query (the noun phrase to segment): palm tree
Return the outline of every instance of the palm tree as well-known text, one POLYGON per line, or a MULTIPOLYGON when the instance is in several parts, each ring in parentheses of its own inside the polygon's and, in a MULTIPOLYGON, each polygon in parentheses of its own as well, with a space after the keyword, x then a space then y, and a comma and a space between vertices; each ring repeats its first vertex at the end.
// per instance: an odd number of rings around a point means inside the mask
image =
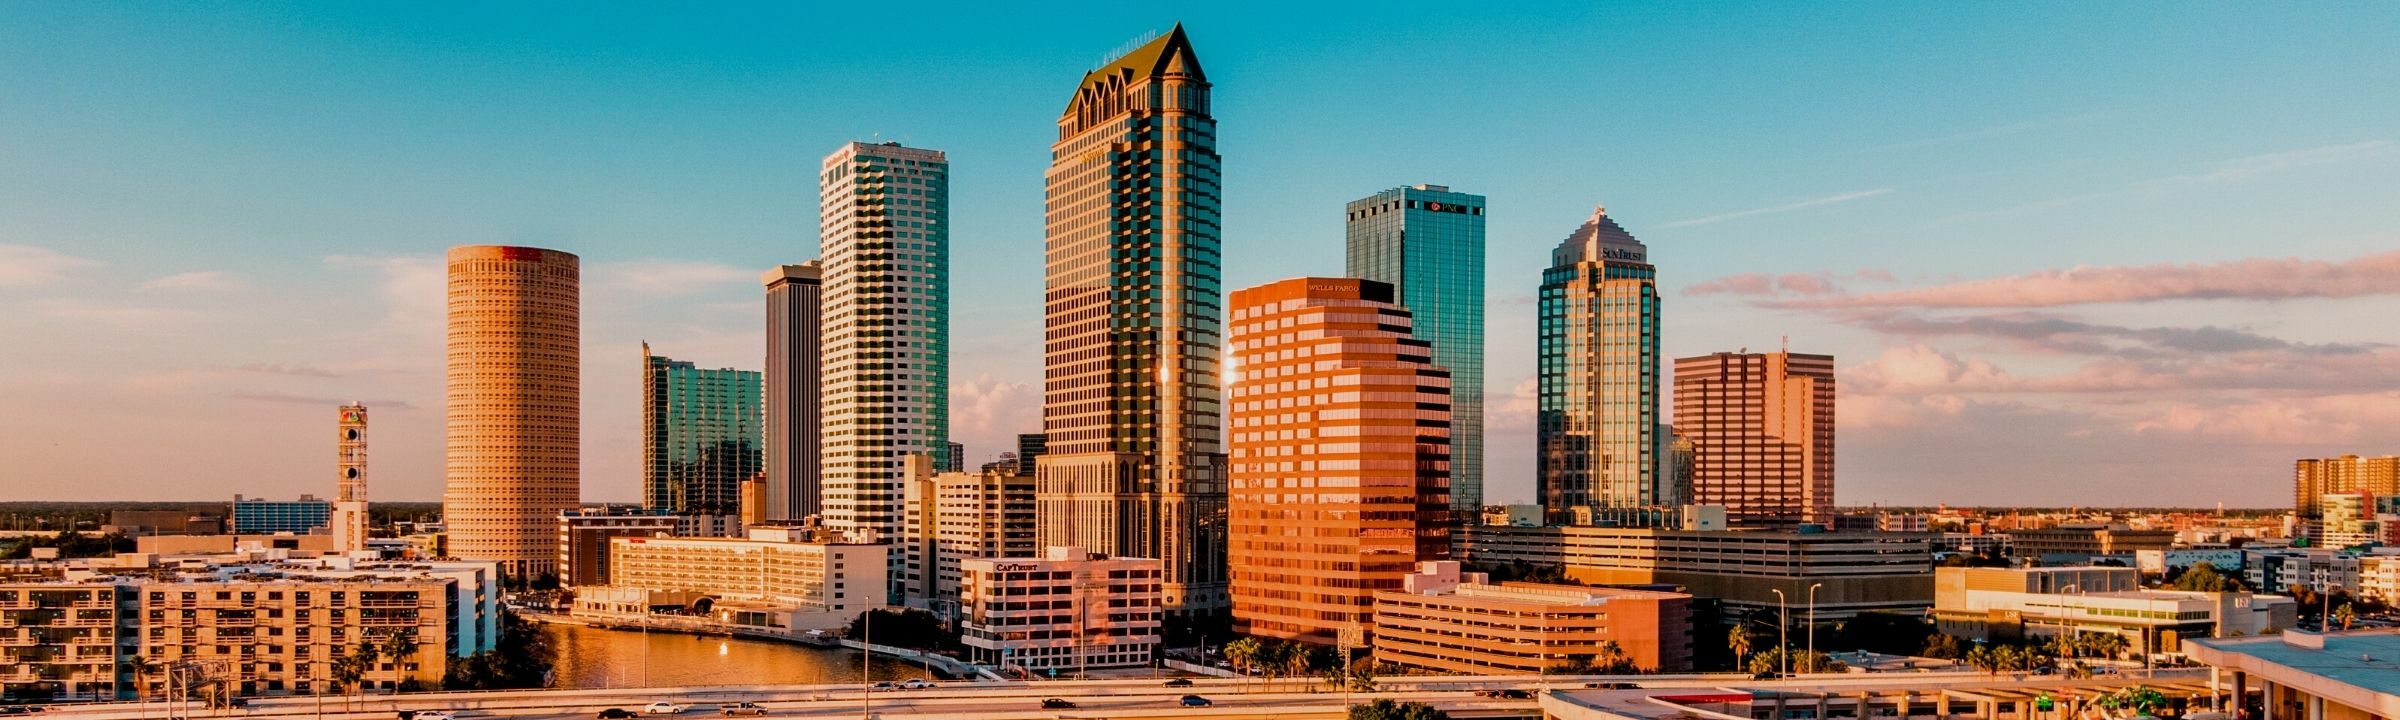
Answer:
POLYGON ((414 628, 404 628, 385 637, 379 649, 383 656, 392 660, 395 666, 395 682, 392 693, 398 694, 400 683, 410 675, 407 664, 419 650, 421 644, 414 628))
POLYGON ((1746 625, 1734 627, 1728 634, 1728 645, 1734 656, 1734 663, 1736 667, 1742 666, 1744 659, 1753 651, 1753 640, 1750 630, 1746 625))
POLYGON ((1964 660, 1967 665, 1984 671, 1988 674, 1997 674, 1997 664, 1994 652, 1989 646, 1977 645, 1969 650, 1966 654, 1964 660))
POLYGON ((2357 614, 2351 603, 2345 603, 2334 609, 2332 617, 2333 621, 2339 623, 2344 631, 2351 630, 2354 623, 2357 618, 2357 614))
POLYGON ((161 666, 154 658, 141 655, 133 655, 126 662, 127 667, 133 671, 136 677, 136 689, 137 702, 141 707, 141 712, 146 718, 147 710, 146 706, 148 695, 148 689, 147 678, 159 670, 161 666))
POLYGON ((1635 666, 1633 660, 1617 641, 1607 640, 1599 644, 1597 655, 1590 664, 1598 672, 1606 674, 1625 674, 1631 672, 1635 666))

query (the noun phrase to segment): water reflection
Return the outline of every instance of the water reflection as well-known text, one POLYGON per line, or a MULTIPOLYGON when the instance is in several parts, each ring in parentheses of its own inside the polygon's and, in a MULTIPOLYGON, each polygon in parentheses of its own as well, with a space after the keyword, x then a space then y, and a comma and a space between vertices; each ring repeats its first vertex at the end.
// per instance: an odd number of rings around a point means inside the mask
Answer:
MULTIPOLYGON (((857 682, 861 676, 859 652, 718 636, 699 636, 651 632, 622 631, 567 625, 546 626, 558 651, 554 687, 584 689, 627 687, 677 687, 727 685, 832 683, 857 682), (648 683, 643 681, 646 643, 648 683)), ((932 677, 919 665, 878 657, 873 662, 873 680, 885 680, 932 677)))

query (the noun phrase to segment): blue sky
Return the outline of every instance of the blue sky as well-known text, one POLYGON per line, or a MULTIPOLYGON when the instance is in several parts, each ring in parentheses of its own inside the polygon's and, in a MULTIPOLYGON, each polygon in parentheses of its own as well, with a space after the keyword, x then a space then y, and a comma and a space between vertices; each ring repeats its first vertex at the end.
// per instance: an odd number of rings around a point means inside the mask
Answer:
POLYGON ((376 497, 435 499, 441 480, 441 250, 454 244, 521 243, 571 250, 586 258, 585 499, 635 498, 638 343, 710 366, 760 366, 759 270, 815 256, 816 162, 848 139, 888 139, 949 151, 954 170, 954 414, 975 459, 1038 423, 1041 178, 1056 117, 1079 75, 1124 41, 1184 21, 1214 83, 1226 169, 1227 287, 1341 271, 1341 203, 1395 185, 1430 181, 1489 196, 1491 495, 1530 498, 1531 296, 1549 249, 1600 203, 1653 249, 1667 297, 1667 352, 1677 356, 1748 347, 1835 353, 1842 368, 1841 503, 2286 503, 2293 456, 2400 452, 2400 265, 2400 84, 2400 9, 2387 4, 1710 4, 1381 4, 1108 5, 1027 10, 993 6, 621 5, 6 3, 0 13, 0 293, 0 499, 210 497, 331 491, 333 402, 376 402, 376 497))

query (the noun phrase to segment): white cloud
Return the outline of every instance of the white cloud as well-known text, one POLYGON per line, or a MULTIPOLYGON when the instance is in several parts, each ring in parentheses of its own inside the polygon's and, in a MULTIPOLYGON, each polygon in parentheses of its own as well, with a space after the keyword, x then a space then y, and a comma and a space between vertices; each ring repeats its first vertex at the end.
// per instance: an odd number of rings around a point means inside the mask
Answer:
POLYGON ((192 271, 160 277, 143 283, 140 288, 145 290, 160 291, 224 291, 245 288, 245 283, 237 277, 225 272, 213 271, 192 271))
POLYGON ((45 247, 0 243, 0 287, 20 287, 44 285, 64 279, 75 271, 100 266, 99 261, 68 255, 45 247))
POLYGON ((1664 223, 1661 227, 1670 228, 1694 226, 1753 216, 1780 213, 1846 202, 1883 195, 1893 192, 1892 188, 1879 188, 1870 190, 1852 192, 1773 206, 1726 213, 1699 218, 1664 223))

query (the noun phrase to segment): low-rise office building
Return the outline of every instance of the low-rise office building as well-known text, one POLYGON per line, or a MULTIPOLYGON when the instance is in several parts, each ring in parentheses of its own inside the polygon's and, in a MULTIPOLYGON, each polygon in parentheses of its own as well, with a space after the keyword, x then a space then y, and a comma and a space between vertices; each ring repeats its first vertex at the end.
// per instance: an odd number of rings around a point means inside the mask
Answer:
POLYGON ((1919 612, 1931 606, 1933 591, 1931 535, 1907 533, 1837 533, 1790 530, 1687 530, 1575 526, 1515 527, 1468 525, 1456 530, 1455 557, 1469 563, 1502 565, 1517 562, 1562 567, 1568 578, 1597 585, 1675 585, 1694 596, 1720 600, 1729 620, 1776 612, 1779 600, 1773 591, 1781 589, 1796 614, 1810 585, 1823 584, 1816 592, 1814 611, 1821 621, 1839 620, 1867 611, 1919 612))
POLYGON ((1376 592, 1372 644, 1375 661, 1411 668, 1456 674, 1503 674, 1588 669, 1607 662, 1612 649, 1642 671, 1688 671, 1692 659, 1691 594, 1527 583, 1488 584, 1480 573, 1461 573, 1458 562, 1424 562, 1419 572, 1408 577, 1402 590, 1376 592))
POLYGON ((246 498, 237 494, 231 506, 232 532, 238 534, 308 533, 319 530, 327 526, 332 510, 332 502, 304 494, 294 501, 275 501, 262 498, 246 498))
POLYGON ((611 540, 609 592, 579 593, 572 612, 579 616, 610 621, 649 621, 652 608, 670 605, 686 608, 692 616, 769 633, 789 633, 838 628, 862 612, 883 605, 891 545, 808 540, 809 530, 797 528, 752 528, 746 538, 622 537, 611 540), (713 612, 719 606, 744 610, 735 614, 713 612))
POLYGON ((961 634, 974 662, 999 666, 1006 671, 1045 675, 1077 673, 1086 669, 1139 666, 1152 662, 1163 639, 1162 564, 1156 559, 1111 557, 1074 547, 1051 547, 1042 556, 962 560, 961 634))
POLYGON ((2254 686, 2262 691, 2260 720, 2388 720, 2400 717, 2400 673, 2393 660, 2400 657, 2400 632, 2380 630, 2323 634, 2287 632, 2267 637, 2199 639, 2186 644, 2186 655, 2215 669, 2235 698, 2246 698, 2254 686))
POLYGON ((2071 525, 2049 528, 2012 530, 2009 534, 2009 545, 2013 556, 2048 564, 2081 564, 2104 558, 2119 558, 2130 562, 2139 551, 2172 549, 2176 533, 2171 530, 2136 530, 2123 525, 2071 525))
POLYGON ((2270 633, 2295 626, 2297 605, 2290 597, 2236 592, 2207 593, 2141 589, 2138 571, 2131 568, 2095 567, 2051 568, 1979 568, 1945 567, 1937 570, 1934 618, 1941 632, 1966 639, 2047 638, 2065 634, 2114 634, 2125 638, 2128 650, 2137 653, 2179 653, 2184 639, 2270 633))

